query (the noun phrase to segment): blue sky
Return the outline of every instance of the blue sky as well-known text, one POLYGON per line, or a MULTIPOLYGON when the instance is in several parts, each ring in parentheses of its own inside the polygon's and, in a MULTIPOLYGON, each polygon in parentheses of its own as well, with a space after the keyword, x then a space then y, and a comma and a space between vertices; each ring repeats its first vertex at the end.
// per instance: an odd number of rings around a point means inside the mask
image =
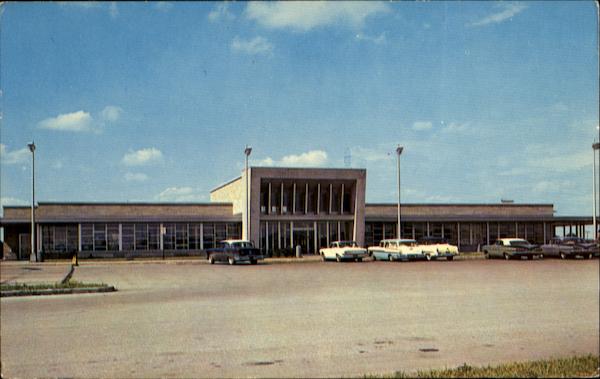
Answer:
POLYGON ((40 201, 209 201, 209 190, 241 173, 244 145, 252 145, 251 165, 346 167, 344 156, 350 152, 352 167, 367 168, 367 202, 394 202, 396 198, 396 144, 406 147, 402 156, 402 200, 409 203, 494 203, 506 198, 518 202, 553 203, 559 215, 590 215, 592 192, 592 143, 598 134, 598 29, 595 2, 439 2, 261 3, 3 3, 0 22, 1 152, 1 204, 29 204, 31 159, 25 144, 36 140, 36 198, 40 201))

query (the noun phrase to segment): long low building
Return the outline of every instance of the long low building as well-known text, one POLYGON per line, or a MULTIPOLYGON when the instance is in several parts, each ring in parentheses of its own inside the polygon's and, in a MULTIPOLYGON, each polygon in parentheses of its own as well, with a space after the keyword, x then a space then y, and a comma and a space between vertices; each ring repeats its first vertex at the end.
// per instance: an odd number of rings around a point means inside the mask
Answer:
MULTIPOLYGON (((299 245, 304 253, 314 253, 334 240, 354 239, 361 245, 373 245, 386 238, 397 238, 398 204, 365 204, 366 169, 279 168, 253 167, 239 177, 212 190, 209 203, 109 203, 39 202, 35 211, 36 249, 46 258, 77 252, 80 257, 128 257, 190 255, 202 255, 204 249, 215 247, 219 240, 241 238, 253 240, 266 255, 290 254, 299 245)), ((555 217, 553 204, 527 204, 499 203, 495 204, 401 204, 401 237, 417 239, 426 236, 444 237, 464 251, 475 251, 480 246, 504 237, 520 237, 539 244, 544 243, 557 234, 585 236, 585 226, 592 223, 592 217, 555 217)), ((0 223, 4 230, 5 258, 29 259, 31 248, 31 208, 26 206, 5 206, 0 223)))

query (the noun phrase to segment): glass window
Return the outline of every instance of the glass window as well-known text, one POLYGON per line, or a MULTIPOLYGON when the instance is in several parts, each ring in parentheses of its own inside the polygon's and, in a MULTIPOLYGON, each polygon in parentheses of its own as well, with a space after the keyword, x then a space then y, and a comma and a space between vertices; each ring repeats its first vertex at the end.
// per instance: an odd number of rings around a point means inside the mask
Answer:
POLYGON ((197 224, 196 223, 192 224, 189 224, 188 231, 189 229, 189 249, 192 250, 196 250, 201 248, 200 245, 200 235, 201 229, 200 231, 201 224, 197 224))
POLYGON ((283 188, 283 205, 281 213, 284 214, 292 213, 293 188, 293 184, 291 183, 284 183, 283 188))
POLYGON ((106 240, 106 224, 102 223, 97 223, 93 225, 94 231, 94 251, 105 251, 107 247, 106 240))
POLYGON ((176 250, 187 250, 188 248, 188 224, 178 223, 176 225, 176 247, 175 245, 176 250))
POLYGON ((241 239, 241 223, 230 223, 228 224, 227 225, 227 239, 241 239))
POLYGON ((74 252, 78 250, 79 248, 78 243, 79 239, 78 232, 78 226, 76 225, 68 225, 67 228, 67 250, 70 252, 74 252))
POLYGON ((107 232, 108 250, 113 251, 118 251, 119 249, 119 224, 113 223, 109 224, 107 224, 107 232))
POLYGON ((397 223, 384 223, 382 227, 383 227, 383 235, 381 238, 385 239, 396 238, 397 232, 397 223))
POLYGON ((92 251, 93 249, 93 224, 81 224, 81 233, 82 251, 92 251))
POLYGON ((66 243, 67 243, 66 234, 66 226, 62 225, 57 225, 55 226, 54 227, 54 250, 58 252, 66 252, 67 248, 66 243))
POLYGON ((210 223, 207 223, 203 224, 203 237, 204 247, 202 248, 214 248, 215 246, 214 229, 214 224, 210 223))
POLYGON ((315 183, 309 183, 308 202, 307 206, 308 210, 308 213, 313 214, 315 214, 318 200, 317 195, 317 184, 315 183))
POLYGON ((280 210, 281 200, 281 182, 277 183, 273 182, 271 185, 271 214, 278 214, 280 210))
POLYGON ((341 184, 334 184, 332 187, 332 213, 339 213, 341 209, 341 184))
POLYGON ((352 198, 351 184, 345 184, 344 186, 343 203, 343 213, 346 214, 352 214, 354 210, 353 207, 354 202, 352 198))
POLYGON ((261 183, 260 192, 260 210, 261 214, 265 214, 267 213, 268 205, 268 197, 269 195, 268 184, 267 182, 263 182, 261 183))
POLYGON ((125 224, 122 224, 122 249, 125 251, 130 251, 134 250, 134 224, 127 223, 123 223, 125 224))
POLYGON ((160 249, 160 224, 152 223, 153 224, 148 224, 148 249, 151 250, 156 250, 160 249))
POLYGON ((329 222, 329 240, 330 244, 335 241, 337 241, 339 240, 338 229, 338 222, 329 222))
POLYGON ((306 197, 306 184, 303 182, 297 182, 296 185, 296 194, 295 201, 296 199, 295 212, 298 214, 303 214, 305 213, 306 197))
POLYGON ((135 224, 135 250, 143 251, 144 250, 148 250, 148 235, 147 224, 135 224))
POLYGON ((321 183, 320 188, 320 196, 319 213, 329 213, 329 184, 327 183, 321 183))
POLYGON ((219 242, 223 240, 227 239, 227 228, 226 224, 222 223, 216 223, 215 226, 215 238, 216 242, 219 242))
POLYGON ((42 225, 42 249, 44 252, 48 252, 53 251, 54 247, 53 244, 54 240, 53 236, 54 230, 53 226, 46 225, 42 225))

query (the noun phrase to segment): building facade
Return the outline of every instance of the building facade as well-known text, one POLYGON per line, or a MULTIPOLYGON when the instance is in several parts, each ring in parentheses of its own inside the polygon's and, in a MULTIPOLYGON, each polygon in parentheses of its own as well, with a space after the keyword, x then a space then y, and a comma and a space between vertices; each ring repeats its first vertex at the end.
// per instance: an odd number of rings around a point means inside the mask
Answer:
MULTIPOLYGON (((203 255, 205 249, 215 247, 218 241, 230 238, 251 239, 268 255, 290 254, 299 245, 303 253, 310 254, 336 240, 354 240, 363 246, 377 245, 381 239, 396 238, 397 204, 365 204, 366 169, 280 168, 253 167, 239 177, 212 190, 209 203, 59 203, 39 202, 36 208, 36 246, 46 258, 65 256, 76 251, 80 257, 125 257, 203 255)), ((417 239, 426 236, 444 237, 464 251, 475 251, 482 245, 504 237, 520 237, 541 245, 556 234, 585 236, 585 226, 592 223, 591 217, 555 217, 553 204, 401 204, 401 237, 417 239)), ((3 258, 30 259, 30 207, 10 206, 4 208, 0 225, 4 230, 5 251, 11 251, 3 258)))

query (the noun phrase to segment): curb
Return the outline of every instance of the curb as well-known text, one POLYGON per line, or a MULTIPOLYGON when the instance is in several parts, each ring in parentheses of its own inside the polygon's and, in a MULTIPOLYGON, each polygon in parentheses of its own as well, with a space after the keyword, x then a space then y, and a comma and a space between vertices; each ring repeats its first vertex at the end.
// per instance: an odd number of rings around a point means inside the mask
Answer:
POLYGON ((52 295, 71 294, 94 293, 114 292, 118 290, 113 286, 107 286, 105 287, 95 287, 73 288, 60 288, 50 289, 28 290, 20 290, 0 291, 0 297, 32 296, 52 295))

